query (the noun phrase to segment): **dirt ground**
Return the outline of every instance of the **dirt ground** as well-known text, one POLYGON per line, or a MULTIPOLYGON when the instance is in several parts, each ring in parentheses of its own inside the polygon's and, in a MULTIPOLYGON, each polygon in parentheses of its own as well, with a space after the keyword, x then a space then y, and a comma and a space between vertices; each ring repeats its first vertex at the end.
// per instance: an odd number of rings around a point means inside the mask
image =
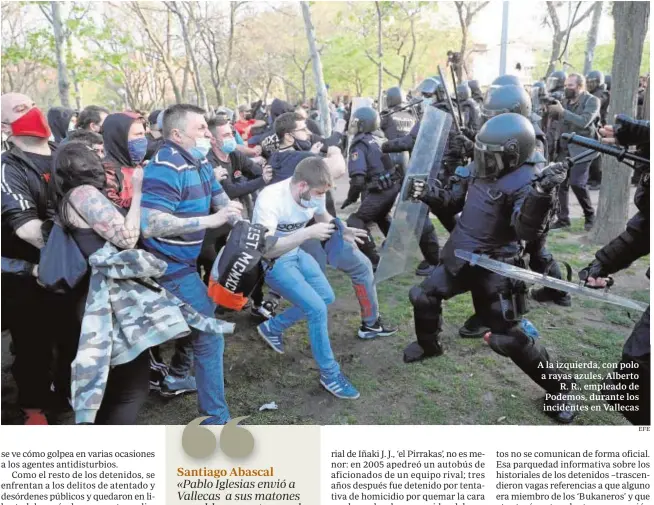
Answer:
MULTIPOLYGON (((482 341, 461 339, 456 331, 473 311, 469 293, 456 297, 444 303, 445 330, 442 336, 446 354, 409 366, 402 362, 402 349, 414 339, 412 312, 407 296, 410 287, 421 280, 413 275, 411 270, 378 286, 382 316, 401 328, 395 336, 371 341, 362 341, 355 336, 360 322, 358 305, 349 280, 339 272, 330 269, 329 278, 338 298, 330 308, 330 332, 333 350, 344 372, 362 393, 357 401, 338 400, 322 389, 318 381, 318 371, 311 355, 305 324, 299 324, 285 334, 286 353, 278 356, 256 334, 256 322, 244 312, 224 317, 236 323, 236 334, 226 336, 225 371, 227 399, 233 416, 249 416, 247 424, 553 424, 541 411, 543 392, 509 360, 494 353, 482 341), (275 401, 279 410, 259 412, 260 405, 275 401)), ((553 359, 568 362, 580 361, 617 362, 622 345, 640 315, 622 308, 582 298, 574 298, 571 309, 531 302, 532 309, 527 316, 540 331, 541 339, 553 359)), ((557 259, 568 261, 576 272, 590 262, 597 247, 587 244, 582 219, 575 219, 571 231, 551 233, 547 243, 557 259)), ((138 421, 144 424, 185 424, 197 416, 195 394, 166 401, 152 392, 138 421)), ((649 282, 645 275, 650 257, 639 260, 626 271, 617 274, 613 292, 649 303, 649 282)), ((2 423, 18 423, 20 418, 15 404, 16 388, 10 373, 11 356, 8 350, 9 334, 2 334, 2 423)), ((626 423, 620 414, 603 410, 579 414, 576 424, 613 425, 626 423)), ((337 203, 343 200, 348 182, 341 180, 336 192, 337 203)), ((73 423, 72 412, 59 415, 58 423, 73 423)), ((448 234, 437 224, 441 245, 448 234)), ((573 216, 580 216, 578 204, 573 202, 573 216)))

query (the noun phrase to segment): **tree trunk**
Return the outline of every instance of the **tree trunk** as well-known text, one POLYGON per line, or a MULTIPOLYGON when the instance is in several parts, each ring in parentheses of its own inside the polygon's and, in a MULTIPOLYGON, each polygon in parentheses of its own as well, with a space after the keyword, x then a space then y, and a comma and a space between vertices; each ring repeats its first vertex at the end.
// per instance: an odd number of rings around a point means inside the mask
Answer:
POLYGON ((69 85, 68 74, 64 54, 64 34, 61 17, 61 3, 57 1, 51 1, 52 21, 54 34, 58 76, 58 88, 60 100, 63 107, 70 107, 69 93, 70 83, 69 85))
POLYGON ((458 82, 463 82, 463 68, 465 60, 467 48, 468 36, 468 26, 462 27, 462 40, 460 50, 460 58, 461 60, 459 64, 455 66, 455 70, 457 77, 458 82))
POLYGON ((331 119, 328 104, 327 91, 325 86, 321 61, 317 48, 314 28, 311 19, 310 7, 306 1, 302 1, 301 4, 307 38, 309 46, 309 50, 312 60, 312 65, 316 88, 316 93, 319 106, 321 125, 324 136, 328 138, 331 134, 331 119))
POLYGON ((559 58, 561 47, 563 41, 564 31, 563 35, 559 34, 555 34, 553 38, 552 44, 552 48, 549 65, 545 73, 545 77, 549 76, 553 72, 555 71, 557 59, 559 58))
POLYGON ((81 111, 82 107, 81 94, 80 85, 78 75, 75 69, 75 65, 72 56, 71 39, 70 33, 66 39, 67 53, 67 62, 73 62, 71 65, 71 75, 73 83, 74 96, 76 104, 77 110, 81 111))
MULTIPOLYGON (((181 10, 181 5, 177 2, 172 2, 170 7, 177 16, 182 30, 182 34, 187 55, 190 60, 194 78, 194 87, 196 88, 198 97, 198 105, 205 110, 208 108, 208 102, 205 88, 201 78, 200 70, 191 42, 187 22, 185 18, 188 17, 192 17, 192 13, 187 11, 187 17, 181 10)), ((192 9, 192 4, 187 4, 189 9, 192 9)))
MULTIPOLYGON (((622 114, 634 117, 636 112, 639 73, 645 37, 648 28, 649 2, 613 2, 613 8, 615 47, 611 74, 613 79, 610 109, 611 115, 622 114)), ((628 215, 631 173, 613 157, 604 160, 602 184, 600 192, 596 224, 590 236, 593 243, 605 244, 624 231, 628 215)))
POLYGON ((378 66, 378 109, 380 112, 382 107, 383 79, 383 57, 382 34, 382 17, 380 5, 379 1, 376 1, 375 4, 377 16, 377 38, 378 46, 377 50, 378 66))
POLYGON ((601 15, 602 13, 602 2, 597 2, 593 10, 593 14, 591 23, 591 27, 588 33, 584 61, 583 74, 586 75, 592 70, 592 66, 597 39, 601 15))

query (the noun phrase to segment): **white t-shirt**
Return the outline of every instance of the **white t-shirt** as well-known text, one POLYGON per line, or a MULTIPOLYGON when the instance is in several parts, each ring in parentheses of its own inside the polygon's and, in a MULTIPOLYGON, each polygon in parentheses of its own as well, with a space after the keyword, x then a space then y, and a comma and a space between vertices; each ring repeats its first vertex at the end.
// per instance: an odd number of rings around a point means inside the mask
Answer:
MULTIPOLYGON (((252 223, 264 226, 270 231, 274 231, 274 236, 282 238, 290 235, 304 228, 309 221, 317 214, 323 214, 327 212, 324 202, 320 208, 306 208, 297 203, 294 199, 291 192, 291 180, 290 178, 264 188, 257 197, 253 214, 252 223)), ((284 254, 286 255, 297 254, 298 247, 284 254)))

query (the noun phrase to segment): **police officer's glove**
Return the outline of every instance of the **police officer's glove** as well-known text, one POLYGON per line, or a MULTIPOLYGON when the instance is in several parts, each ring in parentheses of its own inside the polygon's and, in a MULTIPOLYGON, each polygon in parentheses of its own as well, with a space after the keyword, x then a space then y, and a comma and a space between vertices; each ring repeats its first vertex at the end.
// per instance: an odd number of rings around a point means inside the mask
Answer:
POLYGON ((471 156, 474 151, 474 142, 468 138, 465 134, 462 133, 456 136, 455 139, 458 144, 464 152, 465 152, 466 156, 471 156))
POLYGON ((365 189, 365 177, 362 175, 356 175, 350 178, 350 185, 347 197, 341 207, 342 210, 349 205, 358 201, 360 195, 365 189))
POLYGON ((541 190, 545 193, 549 193, 565 181, 567 175, 568 169, 567 163, 554 163, 549 165, 542 171, 537 180, 536 184, 537 188, 541 190))
POLYGON ((393 180, 389 174, 385 174, 379 177, 379 186, 382 191, 385 190, 391 189, 394 185, 394 181, 393 180))
POLYGON ((604 287, 605 286, 589 286, 588 281, 590 279, 606 279, 606 287, 609 287, 613 285, 614 281, 609 275, 604 266, 599 260, 596 259, 586 267, 578 272, 579 280, 583 281, 585 286, 597 289, 604 287))
POLYGON ((412 178, 407 186, 407 198, 413 200, 420 200, 427 196, 429 192, 429 186, 427 182, 423 179, 412 178))
POLYGON ((564 112, 564 108, 562 104, 557 100, 553 100, 549 102, 548 101, 548 106, 547 108, 550 115, 556 118, 558 118, 562 116, 564 112))
POLYGON ((467 127, 463 127, 461 130, 462 134, 468 138, 469 139, 473 141, 475 140, 476 132, 472 129, 467 127))

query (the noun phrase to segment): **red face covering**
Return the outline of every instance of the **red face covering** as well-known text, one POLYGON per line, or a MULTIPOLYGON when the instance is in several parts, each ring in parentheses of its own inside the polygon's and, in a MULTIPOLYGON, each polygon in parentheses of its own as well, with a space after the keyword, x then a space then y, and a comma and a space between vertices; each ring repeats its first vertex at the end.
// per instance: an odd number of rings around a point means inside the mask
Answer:
POLYGON ((32 136, 42 138, 50 138, 51 132, 46 119, 40 109, 36 107, 34 107, 25 114, 16 120, 11 124, 12 134, 15 136, 32 136))

